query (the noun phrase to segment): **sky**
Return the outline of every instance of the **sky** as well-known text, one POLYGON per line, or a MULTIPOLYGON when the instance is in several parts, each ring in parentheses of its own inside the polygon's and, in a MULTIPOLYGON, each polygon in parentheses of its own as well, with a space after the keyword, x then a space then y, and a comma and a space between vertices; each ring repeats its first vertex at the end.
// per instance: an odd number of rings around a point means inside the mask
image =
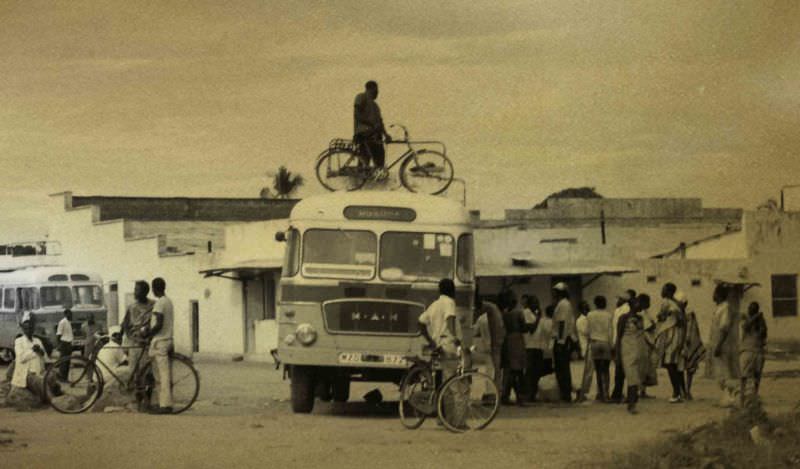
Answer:
MULTIPOLYGON (((778 196, 781 185, 800 183, 800 1, 613 2, 581 1, 354 1, 75 1, 65 2, 0 0, 0 165, 4 180, 0 190, 0 242, 38 239, 47 232, 46 195, 71 189, 75 194, 210 197, 257 197, 272 171, 282 164, 306 178, 299 197, 323 192, 312 171, 315 158, 331 138, 352 135, 352 101, 368 79, 380 83, 379 102, 385 121, 407 124, 414 138, 444 140, 458 176, 467 182, 467 205, 489 217, 500 217, 504 208, 530 208, 549 194, 566 187, 591 186, 606 197, 701 197, 707 207, 753 207, 778 196)), ((800 190, 788 193, 789 206, 800 210, 800 190)))

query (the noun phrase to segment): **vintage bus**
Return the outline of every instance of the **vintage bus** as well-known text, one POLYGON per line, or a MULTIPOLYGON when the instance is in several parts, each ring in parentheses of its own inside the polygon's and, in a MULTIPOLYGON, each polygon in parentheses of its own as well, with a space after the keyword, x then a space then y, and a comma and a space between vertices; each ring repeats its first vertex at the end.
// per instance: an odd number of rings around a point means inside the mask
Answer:
POLYGON ((0 360, 7 361, 13 360, 14 339, 21 332, 19 322, 24 311, 29 311, 34 315, 36 322, 35 334, 42 338, 48 348, 56 344, 56 326, 63 317, 64 308, 70 308, 73 312, 72 322, 74 337, 73 345, 77 350, 83 347, 86 339, 84 326, 90 316, 94 316, 98 330, 105 330, 107 313, 103 295, 103 286, 101 278, 96 274, 66 267, 50 266, 34 266, 21 268, 8 272, 0 273, 0 360))
POLYGON ((316 396, 342 402, 349 399, 350 381, 399 382, 407 366, 404 356, 420 353, 422 342, 418 329, 418 318, 427 306, 438 298, 438 281, 446 277, 455 281, 457 312, 466 340, 472 337, 472 306, 475 288, 473 242, 468 213, 462 206, 446 198, 408 193, 363 191, 310 197, 299 202, 291 212, 289 229, 275 236, 287 242, 280 286, 278 355, 291 381, 291 399, 294 412, 306 413, 312 410, 316 396))

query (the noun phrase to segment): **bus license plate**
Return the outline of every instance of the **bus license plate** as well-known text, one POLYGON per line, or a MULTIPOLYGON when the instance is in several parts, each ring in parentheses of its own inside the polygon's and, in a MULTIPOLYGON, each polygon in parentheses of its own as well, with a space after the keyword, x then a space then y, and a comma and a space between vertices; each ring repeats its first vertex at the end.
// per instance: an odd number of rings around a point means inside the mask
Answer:
POLYGON ((343 352, 339 354, 338 359, 339 363, 354 364, 361 364, 378 363, 387 365, 404 366, 406 365, 406 360, 402 355, 396 354, 374 354, 355 352, 343 352))

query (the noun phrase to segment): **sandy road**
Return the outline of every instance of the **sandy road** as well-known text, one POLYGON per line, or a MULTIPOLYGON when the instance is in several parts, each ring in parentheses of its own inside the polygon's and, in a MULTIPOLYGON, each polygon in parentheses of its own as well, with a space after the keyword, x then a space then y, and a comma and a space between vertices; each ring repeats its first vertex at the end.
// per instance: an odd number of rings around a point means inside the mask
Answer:
MULTIPOLYGON (((583 467, 594 461, 608 461, 612 455, 644 440, 662 438, 672 432, 725 416, 725 410, 711 406, 718 394, 711 380, 699 379, 695 387, 696 402, 672 406, 663 399, 668 395, 668 382, 665 374, 654 393, 662 399, 644 400, 639 415, 629 416, 623 406, 595 404, 572 406, 541 405, 520 409, 515 407, 503 408, 497 420, 481 433, 453 435, 428 422, 418 431, 405 430, 399 423, 395 407, 390 402, 376 408, 355 400, 374 386, 359 383, 354 387, 351 402, 339 406, 318 402, 312 415, 292 415, 288 401, 288 385, 268 364, 203 362, 198 364, 202 381, 201 397, 192 411, 180 416, 157 416, 122 413, 106 414, 60 415, 51 410, 23 413, 0 408, 0 429, 13 429, 12 443, 0 446, 0 467, 75 467, 105 463, 116 468, 135 467, 360 467, 399 468, 481 467, 494 469, 504 467, 564 467, 577 462, 583 467)), ((795 390, 800 378, 766 379, 763 393, 770 411, 786 410, 796 402, 795 390)), ((800 362, 768 362, 767 370, 800 369, 800 362)), ((392 387, 381 387, 387 398, 392 399, 392 387)))

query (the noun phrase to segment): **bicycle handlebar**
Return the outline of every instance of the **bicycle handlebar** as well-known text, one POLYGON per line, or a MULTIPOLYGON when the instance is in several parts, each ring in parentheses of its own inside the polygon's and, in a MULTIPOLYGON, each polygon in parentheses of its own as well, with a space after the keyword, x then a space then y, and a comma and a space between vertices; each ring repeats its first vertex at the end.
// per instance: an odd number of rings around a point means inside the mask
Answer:
POLYGON ((410 139, 409 133, 407 127, 401 124, 395 123, 389 125, 390 130, 391 129, 396 127, 402 129, 404 136, 403 140, 401 142, 403 141, 408 142, 410 139))
POLYGON ((406 126, 398 123, 393 123, 388 126, 389 129, 396 128, 400 128, 403 132, 403 140, 394 140, 386 143, 391 144, 404 144, 408 146, 409 150, 414 151, 412 145, 437 145, 441 147, 441 154, 446 155, 447 151, 444 142, 436 140, 428 140, 410 141, 410 135, 406 126))

